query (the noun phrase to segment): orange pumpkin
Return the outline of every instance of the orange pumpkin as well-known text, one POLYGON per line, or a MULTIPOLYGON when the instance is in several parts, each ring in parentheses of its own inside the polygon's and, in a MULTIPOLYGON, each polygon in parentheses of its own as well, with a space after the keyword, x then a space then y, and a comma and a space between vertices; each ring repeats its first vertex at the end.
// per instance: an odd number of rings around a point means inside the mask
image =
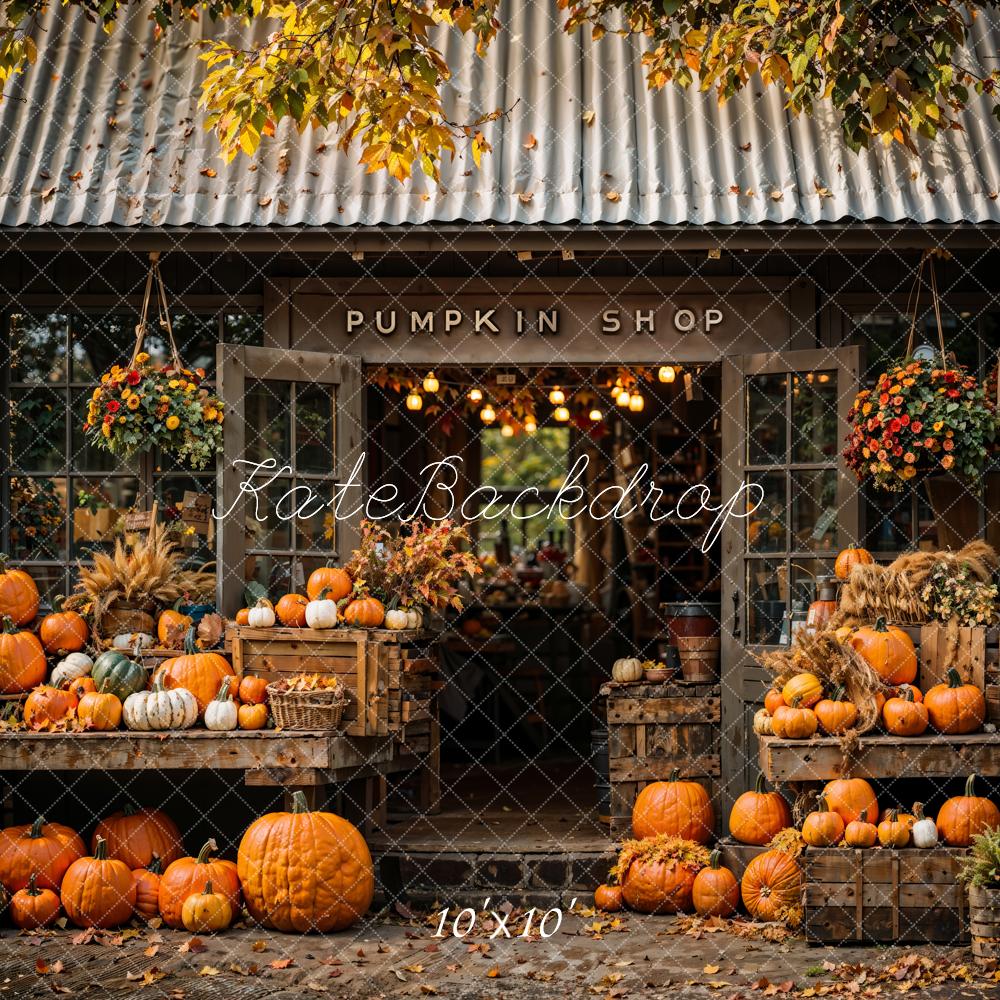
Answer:
POLYGON ((239 683, 238 692, 239 700, 247 705, 265 704, 267 700, 267 688, 268 682, 265 678, 245 674, 239 683))
POLYGON ((8 556, 0 554, 0 617, 8 617, 17 625, 24 625, 34 620, 37 614, 39 605, 39 593, 33 580, 26 571, 7 567, 8 556))
POLYGON ((847 824, 844 834, 844 846, 855 848, 872 848, 877 840, 877 827, 872 823, 856 820, 847 824))
POLYGON ((261 730, 266 726, 268 718, 268 707, 264 704, 241 704, 238 709, 237 715, 238 727, 242 730, 252 731, 261 730))
POLYGON ((275 606, 275 614, 283 626, 299 628, 306 626, 305 610, 309 600, 301 594, 290 593, 282 596, 275 606))
POLYGON ((181 613, 179 609, 184 598, 180 598, 172 608, 164 610, 160 615, 157 622, 157 637, 162 648, 177 648, 193 625, 193 619, 189 616, 181 613))
POLYGON ((227 658, 220 653, 208 651, 198 652, 195 645, 195 634, 192 628, 185 640, 185 655, 165 660, 153 674, 153 683, 160 682, 165 689, 182 688, 189 690, 198 702, 199 711, 202 715, 208 704, 216 698, 225 678, 236 676, 227 658))
POLYGON ((917 674, 917 658, 913 642, 905 631, 894 626, 888 626, 884 618, 878 618, 874 627, 865 626, 855 631, 850 640, 851 645, 876 672, 886 684, 890 686, 913 683, 917 674))
POLYGON ((117 729, 121 721, 123 708, 122 703, 116 695, 108 692, 85 692, 77 707, 77 718, 85 727, 97 731, 111 731, 117 729))
POLYGON ((759 772, 756 782, 755 789, 741 794, 733 805, 729 819, 730 834, 741 843, 760 846, 767 844, 779 832, 792 824, 791 812, 785 798, 778 791, 764 792, 764 774, 759 772))
POLYGON ((106 841, 108 856, 122 861, 132 870, 148 867, 154 858, 160 858, 162 865, 167 865, 183 856, 183 846, 180 832, 175 822, 162 810, 151 808, 139 808, 129 801, 123 809, 108 816, 98 823, 92 839, 92 848, 96 846, 98 836, 106 841))
POLYGON ((882 717, 887 731, 892 734, 902 736, 917 736, 926 731, 929 723, 928 708, 922 703, 914 700, 912 689, 906 686, 904 696, 890 698, 885 704, 882 710, 882 717))
POLYGON ((238 850, 238 871, 250 915, 265 926, 284 932, 318 931, 322 933, 346 929, 362 917, 370 906, 374 893, 374 871, 367 846, 360 832, 348 821, 328 812, 309 812, 303 792, 295 791, 292 812, 268 813, 250 825, 243 837, 238 850))
POLYGON ((0 833, 0 882, 9 891, 14 892, 27 886, 32 875, 36 876, 36 884, 41 888, 58 890, 68 867, 85 854, 85 846, 79 835, 67 826, 55 823, 46 823, 40 815, 33 823, 5 828, 0 833))
POLYGON ((350 601, 343 613, 343 619, 348 625, 367 628, 377 628, 383 624, 385 616, 385 608, 380 601, 372 597, 361 597, 350 601))
POLYGON ((152 919, 159 916, 159 888, 162 871, 162 864, 159 856, 154 856, 147 868, 139 868, 132 872, 133 880, 136 890, 134 909, 136 915, 146 920, 152 919))
POLYGON ((985 699, 982 691, 973 684, 964 683, 955 668, 948 671, 948 683, 933 686, 923 696, 930 723, 941 734, 965 734, 977 731, 984 724, 986 713, 985 699))
POLYGON ((902 822, 906 823, 911 829, 915 821, 915 815, 903 812, 899 807, 887 807, 881 809, 879 815, 879 823, 889 818, 890 813, 894 811, 897 813, 897 819, 902 822))
POLYGON ((702 869, 695 877, 692 889, 692 897, 695 910, 700 916, 710 916, 727 917, 736 911, 740 897, 739 883, 730 869, 720 865, 720 852, 716 849, 711 853, 708 867, 702 869))
POLYGON ((328 599, 337 602, 347 597, 352 593, 353 583, 348 573, 342 568, 330 566, 316 568, 311 574, 307 582, 307 595, 310 600, 316 600, 325 589, 328 599))
POLYGON ((820 796, 817 801, 816 810, 808 814, 803 823, 801 832, 803 840, 810 846, 817 847, 829 847, 838 843, 844 835, 845 829, 844 821, 838 813, 829 809, 824 798, 820 796))
POLYGON ((633 835, 640 840, 663 833, 704 844, 711 838, 714 825, 714 813, 708 792, 697 782, 679 780, 679 770, 675 769, 669 780, 653 782, 642 789, 635 802, 632 815, 633 835))
POLYGON ((766 694, 764 700, 764 706, 769 714, 773 715, 778 708, 786 705, 781 691, 775 688, 770 688, 766 694))
POLYGON ((698 869, 693 865, 672 859, 663 861, 639 859, 632 862, 622 879, 622 893, 625 904, 637 912, 651 914, 670 914, 690 911, 693 907, 693 886, 698 869))
POLYGON ((939 832, 944 843, 954 847, 969 847, 975 836, 987 830, 1000 827, 1000 811, 990 799, 974 795, 975 774, 970 774, 966 783, 964 795, 949 798, 940 809, 936 821, 939 832))
POLYGON ((794 701, 802 708, 809 708, 821 700, 823 694, 821 681, 813 674, 805 672, 792 676, 782 689, 782 698, 787 706, 792 706, 794 701))
POLYGON ((600 884, 594 893, 595 908, 604 912, 619 912, 623 906, 623 898, 622 887, 617 885, 600 884))
POLYGON ((913 684, 902 684, 895 687, 890 694, 895 697, 905 697, 908 691, 912 695, 912 699, 917 702, 923 702, 924 697, 920 689, 913 684))
POLYGON ((819 726, 823 732, 829 735, 839 735, 846 732, 854 726, 858 717, 858 709, 853 703, 844 699, 844 689, 841 685, 833 691, 829 699, 823 699, 814 706, 813 710, 817 718, 819 726))
POLYGON ((249 623, 250 610, 247 606, 238 610, 235 617, 235 621, 237 625, 247 626, 249 623))
POLYGON ((773 921, 782 919, 786 912, 799 905, 802 885, 802 873, 797 861, 787 852, 772 850, 759 855, 751 860, 744 873, 741 883, 742 899, 749 913, 756 919, 764 921, 773 921))
POLYGON ((877 830, 879 842, 883 847, 892 848, 902 848, 908 845, 910 837, 910 826, 900 818, 897 810, 893 809, 889 813, 886 819, 879 823, 877 830))
POLYGON ((872 787, 865 779, 855 778, 843 778, 829 781, 821 793, 825 799, 829 808, 839 814, 846 824, 859 819, 875 824, 878 816, 878 805, 876 795, 872 787))
POLYGON ((871 565, 875 561, 871 553, 866 549, 849 547, 841 551, 836 558, 834 569, 836 577, 841 580, 848 580, 852 569, 857 565, 871 565))
POLYGON ((131 872, 122 861, 107 858, 107 846, 103 838, 98 838, 94 856, 75 860, 66 872, 61 887, 62 906, 71 921, 81 927, 113 928, 122 925, 132 917, 136 891, 131 872))
POLYGON ((28 728, 34 730, 44 729, 65 720, 78 705, 78 699, 72 692, 46 685, 42 685, 33 689, 25 701, 23 712, 23 719, 28 728))
POLYGON ((82 700, 85 695, 97 691, 96 684, 92 676, 88 675, 74 680, 66 687, 78 700, 82 700))
POLYGON ((801 707, 796 697, 790 705, 780 707, 772 718, 772 729, 775 736, 785 739, 809 739, 816 733, 818 726, 818 719, 812 709, 801 707))
MULTIPOLYGON (((237 866, 232 862, 210 856, 217 848, 214 839, 205 843, 196 857, 186 857, 172 862, 161 876, 159 890, 159 912, 165 924, 175 929, 183 927, 182 914, 183 904, 188 897, 203 890, 207 882, 212 882, 215 890, 225 896, 235 912, 239 911, 241 900, 240 880, 237 874, 237 866)), ((310 877, 318 877, 318 869, 307 867, 303 869, 310 877)), ((282 886, 280 890, 275 886, 275 891, 287 892, 287 887, 282 886)))
MULTIPOLYGON (((31 632, 19 631, 12 619, 8 616, 3 618, 3 630, 0 634, 0 694, 18 694, 30 690, 43 682, 46 675, 46 661, 44 651, 37 637, 31 632)), ((10 574, 0 574, 0 580, 4 576, 10 574)))
POLYGON ((60 899, 56 892, 48 888, 38 888, 35 874, 30 877, 28 886, 15 892, 10 902, 10 914, 15 927, 28 930, 49 927, 58 919, 61 909, 60 899))
POLYGON ((76 611, 63 611, 61 605, 62 598, 57 598, 54 602, 54 611, 42 618, 39 628, 39 638, 45 651, 50 654, 61 655, 82 650, 89 637, 89 629, 84 619, 76 611))

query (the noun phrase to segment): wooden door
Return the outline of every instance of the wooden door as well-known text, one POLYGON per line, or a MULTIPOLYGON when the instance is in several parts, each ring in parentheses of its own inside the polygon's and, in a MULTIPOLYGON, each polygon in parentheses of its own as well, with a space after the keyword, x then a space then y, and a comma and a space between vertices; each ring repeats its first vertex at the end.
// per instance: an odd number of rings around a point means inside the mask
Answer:
POLYGON ((746 355, 723 361, 722 496, 726 500, 743 487, 761 504, 750 516, 727 519, 722 536, 722 726, 723 807, 727 809, 736 796, 753 785, 758 767, 758 741, 752 730, 753 714, 762 704, 769 676, 757 663, 754 653, 777 644, 785 612, 795 600, 808 601, 812 576, 832 575, 836 552, 860 538, 858 490, 855 477, 846 467, 841 454, 848 431, 846 416, 857 392, 860 367, 860 347, 746 355))
MULTIPOLYGON (((218 375, 220 394, 226 405, 223 461, 218 465, 217 510, 223 517, 218 532, 218 605, 230 616, 243 604, 247 584, 254 580, 275 598, 290 590, 303 591, 310 570, 331 560, 344 561, 358 542, 360 513, 348 519, 335 518, 333 506, 337 484, 346 484, 364 447, 364 388, 360 358, 327 353, 222 344, 218 348, 218 375), (267 462, 251 479, 252 467, 267 462)), ((357 486, 345 494, 341 513, 353 513, 362 504, 362 489, 357 486)))

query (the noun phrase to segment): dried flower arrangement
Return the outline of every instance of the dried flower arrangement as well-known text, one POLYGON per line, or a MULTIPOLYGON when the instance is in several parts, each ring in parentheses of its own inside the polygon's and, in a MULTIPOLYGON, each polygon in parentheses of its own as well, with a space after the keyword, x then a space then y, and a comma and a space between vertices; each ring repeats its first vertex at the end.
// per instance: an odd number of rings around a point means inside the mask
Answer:
POLYGON ((935 565, 921 592, 921 597, 928 607, 931 615, 942 622, 955 622, 959 627, 992 625, 997 619, 998 597, 1000 591, 996 584, 977 579, 969 565, 963 562, 955 566, 949 561, 942 560, 935 565))
POLYGON ((652 862, 659 863, 676 862, 697 871, 709 864, 710 853, 707 848, 693 841, 665 834, 660 834, 649 838, 628 840, 622 843, 618 858, 609 875, 610 882, 620 884, 627 874, 630 867, 636 862, 652 862))

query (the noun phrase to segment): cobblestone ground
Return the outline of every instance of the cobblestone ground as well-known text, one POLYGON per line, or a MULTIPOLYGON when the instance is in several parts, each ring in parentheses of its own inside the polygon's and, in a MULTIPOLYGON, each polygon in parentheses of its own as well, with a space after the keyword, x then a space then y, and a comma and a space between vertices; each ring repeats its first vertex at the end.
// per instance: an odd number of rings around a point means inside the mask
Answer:
POLYGON ((1000 997, 1000 989, 972 969, 969 950, 931 947, 816 948, 795 937, 776 942, 719 931, 695 937, 673 918, 625 915, 618 926, 595 929, 595 917, 567 915, 559 931, 547 939, 490 939, 491 926, 465 939, 434 938, 436 927, 425 920, 377 919, 346 933, 321 937, 276 934, 251 927, 193 939, 189 933, 147 928, 88 935, 69 929, 27 935, 7 930, 0 939, 0 997, 107 996, 137 995, 144 1000, 218 1000, 314 998, 318 995, 347 998, 442 996, 447 998, 706 997, 753 1000, 765 996, 895 996, 918 990, 927 997, 1000 997), (853 966, 848 974, 837 968, 842 962, 853 966))

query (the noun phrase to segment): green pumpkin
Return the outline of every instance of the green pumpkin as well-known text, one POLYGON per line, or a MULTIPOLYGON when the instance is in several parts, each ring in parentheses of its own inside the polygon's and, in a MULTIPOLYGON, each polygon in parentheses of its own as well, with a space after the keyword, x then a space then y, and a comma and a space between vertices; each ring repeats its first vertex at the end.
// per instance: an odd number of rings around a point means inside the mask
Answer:
POLYGON ((146 669, 139 663, 129 658, 127 654, 117 650, 109 650, 97 656, 92 669, 92 676, 97 690, 115 694, 123 702, 130 694, 143 690, 146 686, 148 677, 146 669))

